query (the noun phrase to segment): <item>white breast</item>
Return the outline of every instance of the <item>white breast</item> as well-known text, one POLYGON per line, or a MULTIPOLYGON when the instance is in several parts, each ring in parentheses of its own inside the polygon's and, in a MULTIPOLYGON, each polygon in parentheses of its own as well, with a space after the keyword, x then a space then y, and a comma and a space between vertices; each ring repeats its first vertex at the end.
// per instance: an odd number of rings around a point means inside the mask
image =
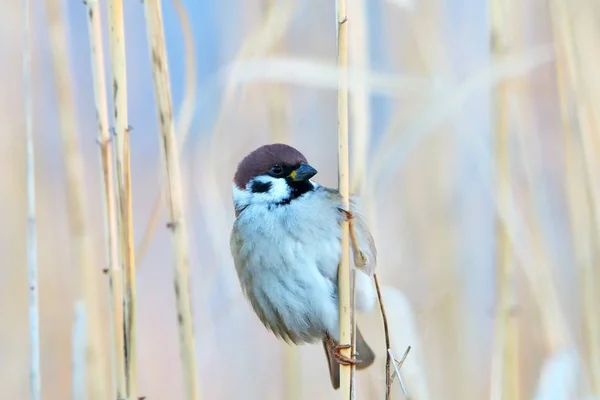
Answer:
POLYGON ((340 255, 340 243, 339 212, 336 204, 332 204, 328 193, 323 188, 318 188, 285 205, 279 206, 265 202, 249 203, 234 223, 231 240, 231 248, 241 286, 261 321, 278 336, 296 343, 311 342, 322 339, 327 332, 337 337, 338 309, 336 296, 337 268, 340 255))

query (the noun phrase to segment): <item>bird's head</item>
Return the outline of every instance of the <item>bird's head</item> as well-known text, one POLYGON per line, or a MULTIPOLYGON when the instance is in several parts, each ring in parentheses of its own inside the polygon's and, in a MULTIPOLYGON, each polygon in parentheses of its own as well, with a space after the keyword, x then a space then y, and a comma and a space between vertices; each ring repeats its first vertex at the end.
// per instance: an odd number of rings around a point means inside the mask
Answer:
POLYGON ((307 161, 303 154, 291 146, 283 144, 268 144, 260 147, 250 153, 239 163, 233 179, 233 193, 236 210, 251 204, 262 203, 278 205, 285 205, 314 189, 316 184, 309 180, 318 172, 307 161))

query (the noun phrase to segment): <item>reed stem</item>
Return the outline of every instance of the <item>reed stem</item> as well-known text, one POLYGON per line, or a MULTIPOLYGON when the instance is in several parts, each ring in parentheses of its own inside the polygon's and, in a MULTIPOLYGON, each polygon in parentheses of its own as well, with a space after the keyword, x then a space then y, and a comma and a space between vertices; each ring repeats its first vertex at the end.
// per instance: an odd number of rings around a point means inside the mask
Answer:
MULTIPOLYGON (((337 46, 338 88, 338 186, 343 208, 350 212, 349 189, 349 158, 348 123, 348 113, 347 30, 348 25, 346 0, 337 0, 336 4, 337 24, 337 46)), ((350 243, 349 222, 344 220, 341 224, 342 233, 341 242, 342 248, 338 274, 339 321, 340 345, 353 344, 353 323, 354 313, 352 309, 351 279, 350 258, 350 243)), ((341 398, 347 400, 353 398, 354 385, 352 385, 353 365, 340 365, 340 392, 341 398)), ((352 357, 355 352, 354 346, 340 350, 341 354, 347 357, 352 357)))
POLYGON ((194 337, 193 322, 189 275, 189 249, 183 201, 179 154, 174 128, 171 92, 165 43, 161 4, 160 0, 146 0, 144 3, 148 43, 151 56, 155 96, 158 108, 160 123, 161 145, 165 162, 167 185, 167 205, 169 220, 168 227, 171 231, 175 253, 175 270, 174 283, 177 311, 177 316, 180 340, 180 353, 184 378, 185 399, 194 400, 199 399, 198 375, 196 361, 196 349, 194 337))
MULTIPOLYGON (((573 25, 573 7, 564 1, 552 0, 550 6, 555 47, 557 55, 556 74, 565 147, 566 171, 566 186, 568 198, 576 266, 579 276, 582 312, 583 352, 591 385, 591 395, 600 396, 600 318, 596 312, 598 301, 597 289, 600 273, 598 267, 600 228, 600 211, 597 206, 600 200, 599 167, 598 161, 600 153, 597 135, 600 119, 594 99, 594 89, 600 87, 586 71, 585 67, 597 64, 598 46, 594 46, 593 33, 588 31, 588 35, 577 35, 577 31, 585 33, 592 26, 587 18, 579 18, 579 30, 573 25), (578 122, 578 129, 573 129, 572 125, 574 121, 578 122), (570 105, 574 106, 571 112, 570 105)), ((591 15, 593 6, 592 2, 582 2, 579 16, 591 15)))
POLYGON ((32 111, 33 105, 31 83, 32 68, 31 63, 32 50, 31 43, 31 17, 30 0, 23 0, 23 26, 24 40, 23 63, 23 79, 25 98, 25 125, 26 159, 27 190, 28 206, 27 241, 27 253, 29 300, 29 324, 30 346, 30 400, 41 400, 41 395, 40 345, 39 307, 37 239, 35 173, 35 159, 33 129, 33 118, 32 111))
POLYGON ((111 300, 109 305, 111 320, 111 344, 113 388, 117 399, 124 399, 126 394, 123 312, 123 279, 119 256, 119 233, 115 187, 115 174, 113 166, 113 156, 109 130, 108 109, 106 95, 106 79, 105 75, 101 19, 98 1, 87 1, 88 26, 91 54, 91 66, 93 75, 95 102, 98 130, 98 139, 101 171, 104 193, 104 211, 107 271, 109 282, 111 300))
POLYGON ((135 398, 137 394, 137 329, 136 304, 137 300, 136 289, 135 262, 133 228, 131 178, 129 138, 130 128, 128 121, 126 58, 122 0, 109 0, 109 34, 112 76, 112 91, 114 102, 114 112, 116 143, 116 154, 117 196, 119 209, 120 247, 122 265, 125 272, 122 285, 123 289, 124 308, 123 315, 124 338, 125 382, 118 380, 117 384, 119 392, 125 391, 127 398, 135 398))

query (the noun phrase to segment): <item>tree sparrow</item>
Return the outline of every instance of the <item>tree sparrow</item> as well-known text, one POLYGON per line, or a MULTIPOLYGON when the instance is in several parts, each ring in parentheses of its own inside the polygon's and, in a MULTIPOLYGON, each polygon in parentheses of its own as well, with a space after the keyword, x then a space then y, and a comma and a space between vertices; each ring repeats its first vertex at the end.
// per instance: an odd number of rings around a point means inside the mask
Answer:
POLYGON ((310 181, 317 172, 299 151, 285 144, 269 144, 261 147, 248 154, 239 164, 233 179, 233 197, 236 217, 231 234, 230 247, 241 288, 262 323, 279 338, 295 344, 322 342, 327 356, 333 389, 339 389, 339 363, 345 364, 356 363, 359 370, 372 365, 375 355, 356 328, 356 347, 359 360, 353 360, 340 354, 341 348, 348 348, 348 344, 339 344, 338 266, 341 254, 341 222, 346 218, 351 218, 354 226, 352 238, 355 249, 352 259, 357 267, 355 285, 355 305, 358 312, 370 311, 375 303, 375 289, 371 278, 376 264, 376 250, 373 239, 358 206, 356 196, 351 196, 351 214, 343 209, 339 192, 310 181))

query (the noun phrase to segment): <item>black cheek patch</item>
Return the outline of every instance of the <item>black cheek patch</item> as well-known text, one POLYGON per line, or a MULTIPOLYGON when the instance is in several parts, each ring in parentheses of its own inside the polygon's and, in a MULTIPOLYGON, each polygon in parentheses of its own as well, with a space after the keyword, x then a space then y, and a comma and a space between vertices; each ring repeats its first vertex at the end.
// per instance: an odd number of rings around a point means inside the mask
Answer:
POLYGON ((254 193, 263 193, 267 192, 271 189, 271 185, 272 186, 270 182, 262 182, 256 181, 252 183, 251 188, 251 192, 254 193))

